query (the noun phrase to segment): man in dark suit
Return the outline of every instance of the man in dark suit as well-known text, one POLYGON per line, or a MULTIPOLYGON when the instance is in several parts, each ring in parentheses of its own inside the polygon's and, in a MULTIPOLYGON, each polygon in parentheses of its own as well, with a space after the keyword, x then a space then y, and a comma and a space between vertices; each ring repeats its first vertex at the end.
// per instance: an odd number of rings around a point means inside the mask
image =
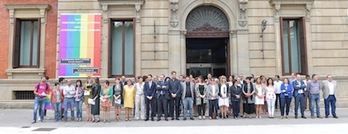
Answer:
POLYGON ((300 104, 301 118, 306 119, 305 115, 304 114, 305 106, 304 108, 305 102, 305 90, 306 86, 304 82, 301 79, 301 78, 300 74, 297 74, 296 79, 292 84, 294 88, 295 105, 295 119, 299 118, 298 117, 298 107, 300 104))
POLYGON ((169 114, 172 118, 173 121, 174 119, 174 108, 175 110, 176 120, 179 120, 179 114, 180 116, 179 110, 180 106, 181 94, 181 86, 180 79, 179 81, 176 77, 176 72, 174 71, 171 72, 172 78, 168 83, 168 87, 170 94, 170 109, 169 107, 170 114, 169 114))
POLYGON ((144 85, 145 104, 146 110, 146 117, 145 121, 148 121, 150 116, 150 111, 151 113, 151 120, 154 121, 154 112, 153 101, 152 99, 154 95, 156 88, 156 82, 155 84, 152 80, 152 75, 150 75, 152 74, 148 75, 148 83, 147 81, 144 85))
POLYGON ((163 115, 164 113, 165 120, 168 121, 167 116, 168 118, 167 103, 167 99, 169 98, 169 94, 167 86, 167 82, 164 81, 165 76, 162 73, 159 77, 159 82, 158 80, 156 89, 157 93, 157 96, 156 94, 157 102, 157 117, 158 117, 157 121, 160 121, 161 119, 162 113, 163 115), (163 113, 162 112, 163 110, 163 113))

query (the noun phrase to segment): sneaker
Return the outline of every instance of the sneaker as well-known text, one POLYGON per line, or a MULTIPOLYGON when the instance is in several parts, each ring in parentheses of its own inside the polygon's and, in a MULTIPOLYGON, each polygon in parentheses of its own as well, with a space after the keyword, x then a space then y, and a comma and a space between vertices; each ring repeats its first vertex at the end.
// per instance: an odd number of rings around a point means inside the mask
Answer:
POLYGON ((207 117, 203 116, 203 120, 204 119, 207 117))
POLYGON ((200 115, 199 117, 200 121, 202 118, 200 115))

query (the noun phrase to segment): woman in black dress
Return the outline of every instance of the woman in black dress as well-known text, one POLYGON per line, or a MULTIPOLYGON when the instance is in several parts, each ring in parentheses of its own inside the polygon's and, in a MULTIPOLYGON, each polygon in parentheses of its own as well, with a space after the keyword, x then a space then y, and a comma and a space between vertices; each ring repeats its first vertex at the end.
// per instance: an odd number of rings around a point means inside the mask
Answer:
POLYGON ((92 123, 96 122, 100 122, 100 116, 99 118, 100 112, 100 97, 101 87, 100 82, 98 77, 97 76, 94 80, 94 82, 92 86, 92 97, 95 103, 95 104, 91 106, 91 113, 93 117, 92 123))

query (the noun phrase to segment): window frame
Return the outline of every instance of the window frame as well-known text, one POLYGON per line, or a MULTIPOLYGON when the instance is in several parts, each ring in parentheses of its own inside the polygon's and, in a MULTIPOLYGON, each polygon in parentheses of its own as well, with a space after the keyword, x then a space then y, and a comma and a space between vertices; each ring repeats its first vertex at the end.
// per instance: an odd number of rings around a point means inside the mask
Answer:
POLYGON ((13 52, 12 57, 13 55, 13 60, 12 64, 13 68, 39 68, 40 66, 40 52, 41 26, 41 19, 39 18, 15 18, 13 40, 13 52), (29 65, 21 65, 20 62, 21 53, 20 52, 21 46, 20 44, 22 40, 21 39, 21 30, 22 26, 21 22, 23 21, 30 21, 32 25, 31 31, 30 44, 30 56, 29 65), (34 33, 34 27, 33 25, 36 20, 38 23, 38 32, 37 57, 37 65, 33 65, 33 49, 34 43, 33 45, 34 33), (18 54, 16 54, 16 49, 20 50, 19 51, 18 54), (17 42, 16 40, 16 36, 20 36, 17 38, 19 38, 17 42), (17 25, 18 23, 19 25, 19 26, 17 25))
POLYGON ((308 67, 307 48, 307 42, 306 32, 305 17, 289 17, 283 18, 285 17, 280 17, 280 29, 281 47, 281 52, 282 70, 282 74, 283 76, 287 75, 291 75, 293 73, 298 73, 302 75, 304 75, 308 74, 308 67), (289 65, 289 72, 287 73, 285 72, 284 51, 284 42, 283 35, 284 37, 283 29, 283 25, 284 21, 292 21, 290 20, 295 20, 299 22, 302 26, 302 29, 299 29, 303 34, 299 37, 300 45, 303 45, 303 50, 302 48, 299 52, 299 56, 301 59, 301 68, 300 72, 293 72, 292 70, 291 47, 290 32, 290 28, 288 24, 288 49, 289 65), (302 37, 303 39, 303 40, 301 39, 302 37))
POLYGON ((108 49, 109 47, 108 56, 108 77, 111 78, 124 76, 127 77, 135 77, 135 70, 136 66, 135 64, 136 56, 135 58, 136 46, 136 27, 136 23, 135 18, 120 18, 114 19, 116 18, 113 18, 109 19, 109 28, 108 32, 109 36, 109 43, 108 49), (115 21, 119 21, 123 23, 123 24, 126 22, 133 22, 133 49, 133 74, 131 75, 125 75, 125 28, 123 25, 122 30, 122 74, 120 75, 116 75, 112 74, 112 37, 112 31, 111 29, 113 25, 113 21, 114 23, 115 21))

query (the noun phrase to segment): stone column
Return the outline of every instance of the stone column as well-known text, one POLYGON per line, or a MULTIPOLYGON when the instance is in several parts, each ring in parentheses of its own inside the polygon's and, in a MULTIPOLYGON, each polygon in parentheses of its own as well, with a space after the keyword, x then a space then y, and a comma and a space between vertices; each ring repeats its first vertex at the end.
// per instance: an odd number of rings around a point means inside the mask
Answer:
POLYGON ((101 69, 100 67, 101 74, 101 78, 107 78, 108 76, 108 65, 109 59, 108 55, 109 51, 108 44, 109 40, 108 39, 109 34, 108 33, 109 29, 108 16, 108 5, 102 5, 102 25, 101 42, 101 69), (103 59, 105 60, 102 60, 103 59))
POLYGON ((312 71, 314 71, 313 68, 313 64, 312 47, 312 34, 311 29, 310 12, 312 7, 312 3, 307 3, 306 6, 306 19, 303 21, 305 21, 306 41, 306 45, 305 43, 306 47, 307 61, 307 73, 310 74, 317 73, 312 71))
POLYGON ((279 16, 280 5, 278 4, 279 5, 275 5, 275 12, 274 21, 275 35, 274 33, 275 37, 275 48, 276 58, 275 56, 276 60, 276 73, 277 75, 281 75, 282 73, 282 63, 281 46, 281 41, 280 30, 281 30, 283 29, 280 29, 279 16))
POLYGON ((169 48, 168 46, 169 52, 169 68, 168 72, 175 71, 178 73, 176 74, 181 74, 181 63, 182 65, 180 58, 181 60, 181 43, 180 39, 181 37, 180 30, 172 29, 173 30, 169 30, 168 37, 168 42, 169 48))
POLYGON ((141 32, 142 32, 141 27, 141 15, 140 17, 141 6, 140 4, 136 4, 135 7, 136 16, 135 33, 135 48, 134 46, 135 50, 135 76, 137 76, 142 75, 141 70, 142 69, 138 69, 136 68, 140 68, 142 67, 141 62, 141 32))
MULTIPOLYGON (((40 57, 39 64, 40 64, 39 68, 42 69, 46 68, 45 67, 45 40, 46 36, 45 38, 46 33, 45 35, 46 27, 46 8, 40 8, 40 22, 41 20, 40 25, 41 23, 40 30, 40 57)), ((43 74, 44 73, 40 74, 42 76, 43 74)))
POLYGON ((248 30, 246 29, 239 29, 237 32, 237 56, 238 60, 237 65, 237 71, 240 75, 240 73, 246 74, 250 74, 250 66, 249 43, 249 39, 248 30))
POLYGON ((183 30, 179 33, 181 33, 180 36, 180 57, 181 61, 180 68, 181 66, 180 73, 181 74, 186 74, 186 35, 185 37, 186 33, 186 30, 183 30))
POLYGON ((229 70, 231 70, 231 74, 237 74, 238 72, 238 62, 237 47, 237 31, 235 30, 233 31, 231 31, 230 38, 230 63, 233 65, 230 65, 231 69, 229 70))

